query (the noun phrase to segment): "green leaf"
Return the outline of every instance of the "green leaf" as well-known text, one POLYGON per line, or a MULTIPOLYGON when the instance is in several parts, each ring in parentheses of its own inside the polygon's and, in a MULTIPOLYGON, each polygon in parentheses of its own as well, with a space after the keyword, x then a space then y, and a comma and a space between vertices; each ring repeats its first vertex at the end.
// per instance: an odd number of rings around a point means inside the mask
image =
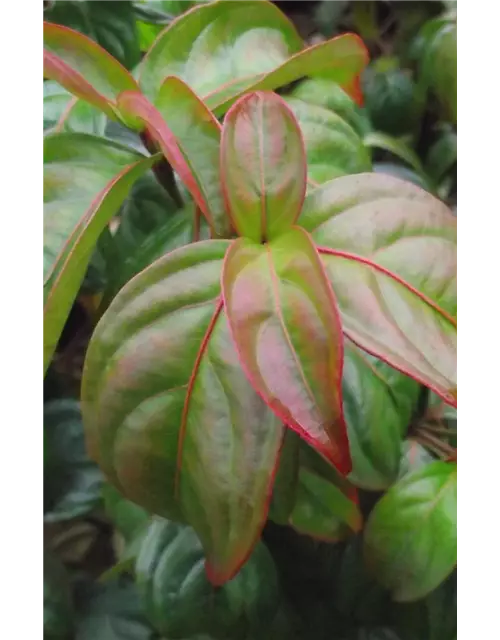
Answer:
MULTIPOLYGON (((389 68, 392 60, 386 65, 386 58, 379 58, 366 68, 362 76, 362 86, 366 109, 373 124, 374 129, 394 136, 398 136, 408 133, 413 133, 417 130, 422 114, 423 102, 417 87, 408 71, 398 68, 389 68)), ((397 59, 394 64, 398 65, 397 59)))
POLYGON ((312 236, 317 245, 350 252, 367 258, 395 273, 424 294, 450 315, 456 317, 457 224, 456 219, 445 205, 432 195, 410 183, 390 176, 378 174, 363 174, 338 178, 311 192, 306 197, 299 222, 312 236))
POLYGON ((290 97, 325 108, 332 111, 344 120, 356 131, 359 136, 362 136, 369 132, 371 125, 365 113, 347 93, 342 89, 338 83, 327 79, 317 78, 310 78, 302 82, 294 89, 290 92, 290 97))
POLYGON ((428 640, 456 640, 457 636, 457 574, 455 570, 449 578, 436 589, 429 594, 426 598, 413 603, 399 604, 395 610, 395 615, 398 630, 403 640, 420 640, 424 638, 428 640))
POLYGON ((106 121, 106 116, 87 102, 77 99, 55 82, 49 80, 43 83, 44 93, 44 129, 54 129, 58 131, 69 131, 93 134, 103 136, 105 131, 106 121))
POLYGON ((77 31, 44 21, 44 77, 56 81, 77 97, 85 100, 106 113, 111 119, 120 120, 116 105, 116 98, 120 92, 128 90, 138 90, 136 82, 126 69, 108 53, 92 40, 77 31))
POLYGON ((413 406, 418 396, 419 386, 415 381, 393 370, 409 402, 402 402, 394 392, 387 365, 379 361, 375 362, 349 341, 345 345, 345 355, 343 376, 343 398, 353 469, 349 478, 355 485, 370 490, 382 490, 388 488, 397 478, 400 465, 402 437, 409 423, 413 406))
POLYGON ((300 440, 299 436, 291 429, 287 429, 285 434, 274 481, 272 498, 270 505, 268 517, 276 523, 284 525, 288 524, 289 518, 293 509, 296 499, 299 471, 299 462, 300 440))
POLYGON ((423 178, 418 174, 404 165, 390 162, 373 162, 373 172, 385 174, 410 182, 423 189, 428 190, 427 180, 423 178))
POLYGON ((427 44, 420 62, 420 69, 421 81, 424 87, 429 87, 439 100, 447 116, 453 124, 457 124, 457 26, 456 21, 450 20, 443 21, 439 20, 427 39, 427 44))
POLYGON ((452 571, 456 564, 457 544, 456 512, 457 468, 456 464, 437 461, 407 475, 390 489, 377 504, 371 514, 365 530, 365 555, 370 567, 377 579, 391 591, 394 600, 401 602, 413 601, 424 597, 437 587, 452 571))
POLYGON ((382 587, 367 570, 363 556, 363 536, 359 534, 350 538, 342 549, 340 547, 340 557, 331 573, 333 581, 333 591, 331 599, 339 613, 352 625, 377 625, 383 623, 390 599, 389 592, 382 587))
POLYGON ((361 41, 351 33, 302 51, 303 44, 294 27, 273 3, 256 0, 245 0, 238 2, 216 2, 195 7, 176 20, 164 30, 141 63, 139 74, 141 89, 154 103, 165 76, 174 75, 183 80, 220 115, 240 96, 253 89, 275 89, 307 75, 320 75, 337 81, 349 92, 366 63, 366 51, 361 41))
POLYGON ((220 585, 236 573, 257 541, 266 518, 274 471, 283 436, 283 426, 254 391, 240 367, 220 299, 221 262, 229 243, 216 240, 196 243, 166 255, 136 277, 116 297, 98 325, 88 348, 82 383, 85 423, 89 449, 112 483, 127 497, 151 512, 192 524, 201 540, 207 556, 207 569, 213 582, 220 585))
POLYGON ((72 399, 54 400, 44 406, 44 521, 49 522, 58 522, 80 517, 90 512, 100 504, 101 498, 102 475, 99 469, 88 457, 86 452, 81 414, 78 402, 72 399))
POLYGON ((389 152, 409 165, 418 175, 425 185, 428 185, 428 178, 421 162, 417 154, 406 144, 401 140, 379 132, 370 132, 364 137, 363 142, 366 147, 380 149, 389 152))
POLYGON ((331 111, 320 106, 309 104, 295 98, 289 98, 287 101, 296 117, 303 135, 306 149, 307 161, 308 179, 315 183, 321 183, 344 175, 363 172, 371 169, 370 159, 361 139, 356 132, 342 117, 331 111))
POLYGON ((56 556, 48 551, 44 551, 43 564, 43 583, 44 605, 43 636, 45 640, 68 640, 72 633, 74 612, 69 578, 63 565, 56 556))
POLYGON ((341 316, 342 326, 345 335, 361 348, 433 390, 448 403, 456 406, 457 399, 456 346, 457 337, 456 322, 432 302, 393 274, 374 263, 353 254, 326 249, 319 249, 326 272, 336 296, 341 316))
POLYGON ((426 160, 426 167, 427 171, 433 178, 437 182, 441 181, 457 164, 457 136, 456 132, 446 128, 429 150, 426 160))
POLYGON ((290 109, 280 97, 272 93, 255 92, 248 95, 238 101, 227 114, 224 123, 221 145, 221 170, 224 194, 233 225, 239 234, 257 242, 271 240, 286 232, 298 217, 305 196, 307 168, 303 142, 299 127, 290 109))
POLYGON ((128 69, 132 69, 140 60, 140 53, 132 3, 123 1, 113 1, 112 5, 106 1, 93 0, 89 1, 71 1, 66 0, 56 2, 52 9, 44 13, 44 18, 50 22, 69 27, 88 36, 99 44, 128 69))
POLYGON ((105 584, 86 582, 80 585, 80 589, 75 596, 75 600, 78 606, 78 620, 76 629, 75 640, 156 640, 158 636, 148 623, 136 587, 132 582, 125 580, 116 580, 105 584))
POLYGON ((153 165, 158 156, 146 158, 126 148, 106 140, 82 134, 54 134, 45 138, 44 147, 44 371, 50 362, 66 320, 84 277, 91 256, 101 233, 121 205, 133 183, 153 165))
POLYGON ((129 92, 121 94, 119 104, 122 111, 132 117, 138 118, 146 127, 149 134, 157 143, 170 164, 178 174, 206 218, 209 224, 219 236, 227 236, 229 231, 229 221, 226 215, 221 191, 219 167, 220 125, 213 115, 191 90, 187 85, 177 78, 169 77, 162 84, 157 100, 157 107, 153 107, 142 94, 129 92))
POLYGON ((313 244, 305 232, 297 227, 267 245, 258 245, 244 238, 237 239, 227 251, 222 277, 222 288, 228 319, 241 363, 253 386, 277 416, 329 459, 344 474, 349 472, 351 467, 346 430, 342 411, 341 388, 343 345, 336 303, 313 244))
POLYGON ((123 536, 127 542, 130 542, 144 526, 149 524, 151 517, 149 513, 136 504, 126 499, 111 485, 106 483, 103 488, 103 492, 104 504, 106 513, 113 523, 116 528, 123 536))
POLYGON ((241 571, 230 582, 215 590, 207 579, 203 565, 203 549, 193 530, 189 527, 157 519, 152 524, 140 552, 136 565, 137 583, 150 618, 166 638, 190 638, 198 634, 207 634, 223 639, 261 637, 276 614, 279 602, 278 580, 272 559, 263 544, 258 545, 241 571))
POLYGON ((328 482, 322 477, 303 467, 300 472, 298 489, 296 502, 290 518, 290 524, 299 532, 327 542, 337 542, 360 530, 362 523, 362 515, 356 502, 333 484, 328 482))

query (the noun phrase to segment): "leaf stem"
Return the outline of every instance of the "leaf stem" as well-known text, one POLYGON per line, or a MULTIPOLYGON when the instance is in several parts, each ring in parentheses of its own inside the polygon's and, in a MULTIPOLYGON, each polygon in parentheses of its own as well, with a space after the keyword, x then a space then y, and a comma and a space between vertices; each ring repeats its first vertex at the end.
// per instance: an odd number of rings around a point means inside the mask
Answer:
MULTIPOLYGON (((176 183, 174 173, 172 168, 164 156, 162 159, 154 165, 152 169, 154 174, 160 185, 164 188, 175 203, 180 209, 184 204, 176 183)), ((157 153, 159 149, 156 144, 145 129, 145 130, 140 133, 141 140, 148 151, 152 154, 157 153)))

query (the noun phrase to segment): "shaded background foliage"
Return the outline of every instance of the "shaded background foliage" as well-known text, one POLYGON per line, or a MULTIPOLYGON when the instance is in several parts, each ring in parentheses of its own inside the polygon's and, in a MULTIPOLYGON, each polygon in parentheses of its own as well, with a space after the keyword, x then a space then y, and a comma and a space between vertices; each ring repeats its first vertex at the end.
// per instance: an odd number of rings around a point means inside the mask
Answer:
MULTIPOLYGON (((204 577, 201 548, 191 529, 156 519, 115 493, 86 454, 78 399, 83 358, 94 324, 115 294, 130 278, 170 248, 192 241, 194 230, 184 208, 194 207, 178 184, 184 207, 180 207, 175 194, 167 194, 150 171, 135 184, 110 230, 101 236, 80 292, 67 321, 44 384, 44 512, 45 534, 44 586, 44 638, 55 639, 98 640, 276 638, 359 640, 451 640, 456 637, 456 571, 424 598, 411 603, 395 603, 389 590, 374 580, 363 559, 361 534, 332 521, 329 506, 335 499, 321 483, 322 471, 316 468, 308 480, 317 506, 293 514, 294 528, 280 524, 277 511, 264 529, 263 540, 242 572, 225 587, 215 590, 204 577), (323 543, 301 532, 314 514, 316 528, 334 529, 340 540, 323 543), (190 596, 175 600, 181 589, 188 589, 190 596), (191 579, 187 586, 182 580, 187 571, 191 579)), ((305 78, 280 91, 294 110, 305 136, 310 180, 317 182, 370 169, 408 179, 444 200, 456 211, 456 2, 275 2, 293 20, 305 42, 314 43, 349 30, 361 35, 371 54, 371 62, 362 77, 364 107, 359 107, 333 82, 305 78)), ((371 363, 390 383, 360 398, 359 380, 368 377, 366 365, 352 357, 344 383, 345 409, 354 449, 355 475, 360 491, 360 508, 365 519, 387 489, 397 480, 442 458, 456 445, 456 412, 444 407, 435 395, 377 361, 371 363), (373 421, 382 427, 374 440, 366 436, 373 421)), ((45 2, 44 19, 68 26, 92 37, 132 72, 161 29, 196 2, 172 0, 150 2, 68 1, 45 2)), ((142 140, 79 99, 74 105, 71 96, 53 81, 44 81, 44 129, 98 134, 144 152, 142 140)))

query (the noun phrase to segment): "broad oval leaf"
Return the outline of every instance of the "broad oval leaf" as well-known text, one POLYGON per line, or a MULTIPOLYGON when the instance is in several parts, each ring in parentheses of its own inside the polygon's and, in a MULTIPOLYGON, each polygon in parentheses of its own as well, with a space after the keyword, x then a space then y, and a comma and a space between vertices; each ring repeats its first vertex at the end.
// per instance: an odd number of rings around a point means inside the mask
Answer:
POLYGON ((306 468, 300 470, 296 502, 290 517, 290 525, 301 533, 326 542, 337 542, 360 530, 362 523, 362 516, 356 501, 342 491, 338 486, 306 468))
POLYGON ((110 118, 115 120, 120 119, 116 106, 116 99, 120 92, 128 90, 138 90, 138 86, 131 74, 114 58, 94 41, 75 30, 48 22, 44 22, 44 76, 57 82, 74 95, 87 101, 105 112, 110 118))
POLYGON ((203 566, 203 549, 193 530, 189 527, 155 518, 142 545, 135 567, 136 580, 148 615, 162 635, 169 638, 191 638, 204 633, 229 640, 233 638, 259 637, 267 628, 276 613, 279 602, 279 592, 278 579, 272 558, 263 544, 258 544, 247 563, 232 580, 217 590, 208 582, 203 566))
POLYGON ((412 409, 418 396, 419 386, 415 381, 390 368, 382 362, 371 359, 347 339, 344 350, 343 389, 344 411, 347 425, 353 469, 349 478, 355 485, 368 490, 385 490, 397 479, 400 466, 402 438, 409 424, 412 409), (404 394, 404 400, 393 391, 396 381, 398 385, 400 394, 404 394))
POLYGON ((365 172, 371 170, 371 163, 369 154, 365 148, 361 139, 354 129, 339 115, 321 106, 311 104, 295 98, 288 98, 287 101, 298 121, 304 140, 306 150, 308 179, 319 184, 340 176, 365 172))
POLYGON ((248 95, 238 101, 227 114, 224 123, 221 144, 221 171, 224 195, 229 213, 234 226, 240 236, 245 236, 257 242, 271 240, 286 231, 297 219, 305 196, 307 171, 304 145, 299 127, 290 109, 280 97, 273 93, 257 92, 248 95))
POLYGON ((371 514, 365 530, 365 557, 377 579, 391 591, 395 601, 406 602, 420 599, 436 588, 452 571, 456 564, 457 544, 456 504, 457 496, 457 464, 436 461, 408 474, 390 489, 377 504, 371 514))
POLYGON ((229 234, 229 222, 226 215, 222 195, 219 170, 220 126, 213 115, 182 80, 172 77, 166 79, 161 88, 155 108, 143 95, 136 92, 125 92, 119 96, 118 103, 122 111, 130 117, 139 119, 146 127, 150 135, 157 143, 170 164, 180 177, 216 234, 222 236, 229 234))
POLYGON ((44 371, 50 362, 71 307, 76 297, 100 234, 121 205, 133 183, 147 171, 158 160, 157 156, 147 158, 127 148, 107 140, 81 134, 62 134, 46 136, 44 143, 44 371))
POLYGON ((306 196, 299 222, 312 236, 317 245, 350 252, 367 258, 397 274, 424 294, 452 316, 456 318, 457 295, 456 291, 457 251, 457 221, 447 207, 435 197, 413 184, 391 176, 373 173, 342 177, 321 186, 306 196))
POLYGON ((207 557, 207 570, 214 584, 222 584, 237 572, 254 546, 266 518, 272 483, 283 436, 283 426, 252 388, 241 368, 228 328, 220 296, 221 262, 229 243, 223 241, 200 242, 172 252, 154 263, 130 282, 113 301, 95 331, 88 349, 82 385, 82 405, 89 449, 112 483, 127 497, 153 513, 192 524, 201 540, 207 557))
POLYGON ((342 407, 341 388, 343 349, 340 323, 335 300, 312 242, 303 230, 296 228, 267 245, 258 245, 244 238, 237 239, 230 247, 226 255, 222 277, 222 287, 226 311, 241 363, 253 386, 271 408, 282 420, 316 448, 345 474, 350 471, 351 464, 342 407))
POLYGON ((376 264, 356 255, 320 248, 319 252, 336 297, 341 315, 343 332, 358 346, 433 390, 449 404, 457 406, 457 380, 456 365, 457 339, 456 322, 430 300, 392 273, 376 264))
POLYGON ((155 102, 161 84, 166 76, 175 75, 183 80, 197 92, 216 113, 222 113, 240 96, 253 89, 273 89, 290 83, 306 75, 323 75, 336 80, 348 90, 356 90, 356 80, 367 61, 366 48, 355 35, 346 35, 304 50, 302 40, 292 24, 274 4, 258 0, 244 0, 239 2, 218 2, 195 7, 174 21, 160 34, 140 66, 139 76, 141 88, 147 97, 155 102), (205 73, 198 73, 201 67, 205 73))

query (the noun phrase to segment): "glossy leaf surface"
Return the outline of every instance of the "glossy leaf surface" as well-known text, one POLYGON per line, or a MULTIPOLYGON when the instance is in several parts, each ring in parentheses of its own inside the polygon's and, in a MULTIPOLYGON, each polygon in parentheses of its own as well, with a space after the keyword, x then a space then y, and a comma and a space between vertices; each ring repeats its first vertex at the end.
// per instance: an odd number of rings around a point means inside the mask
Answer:
POLYGON ((207 570, 213 583, 220 584, 231 578, 245 560, 257 540, 266 517, 273 476, 283 435, 283 426, 254 391, 241 369, 228 329, 220 298, 220 275, 223 255, 229 245, 224 240, 196 243, 166 255, 136 277, 116 297, 95 331, 87 353, 82 394, 89 449, 113 484, 126 496, 150 511, 177 520, 188 519, 202 541, 207 557, 207 570))
POLYGON ((119 119, 116 108, 116 100, 119 92, 138 89, 136 82, 126 69, 106 51, 95 42, 78 31, 44 21, 44 77, 55 80, 74 95, 87 101, 102 110, 112 119, 119 119))
POLYGON ((229 249, 226 255, 222 279, 224 302, 231 330, 242 366, 253 386, 277 415, 337 466, 342 473, 347 473, 351 466, 344 420, 342 412, 341 389, 343 346, 336 303, 311 240, 301 229, 295 228, 268 245, 257 245, 244 238, 237 239, 229 249))
POLYGON ((245 236, 257 242, 271 240, 286 231, 297 220, 306 191, 306 160, 301 132, 291 111, 284 101, 274 93, 255 92, 239 100, 227 114, 224 123, 221 146, 221 170, 225 200, 234 226, 240 236, 245 236))
POLYGON ((298 120, 304 139, 307 157, 307 164, 308 178, 314 182, 321 184, 329 180, 345 175, 365 172, 371 169, 370 157, 361 139, 354 129, 339 115, 321 106, 310 104, 296 98, 288 98, 287 102, 298 120))
POLYGON ((452 571, 456 563, 457 545, 456 513, 457 471, 456 464, 436 461, 406 476, 390 489, 378 503, 370 516, 365 531, 365 552, 366 558, 377 579, 391 591, 394 599, 401 602, 413 601, 425 596, 438 586, 452 571))
POLYGON ((146 158, 126 148, 106 140, 80 134, 55 134, 45 138, 44 149, 44 363, 45 370, 50 362, 65 322, 83 279, 93 251, 102 231, 121 205, 133 183, 153 165, 157 157, 146 158))
POLYGON ((160 91, 157 109, 145 97, 136 92, 126 92, 120 95, 118 103, 123 113, 142 122, 184 184, 191 194, 210 224, 219 235, 227 235, 228 223, 225 213, 220 183, 219 166, 220 126, 214 117, 190 89, 181 81, 176 78, 167 78, 160 91))
POLYGON ((86 452, 81 414, 79 404, 73 399, 59 399, 46 404, 44 410, 44 522, 60 522, 83 516, 99 506, 101 502, 102 475, 99 469, 89 458, 86 452))
POLYGON ((128 69, 132 69, 140 60, 140 53, 138 43, 138 38, 132 2, 116 0, 111 4, 106 0, 69 1, 65 0, 61 2, 55 2, 51 9, 44 11, 44 16, 49 22, 69 27, 88 36, 99 44, 128 69))
POLYGON ((268 627, 277 610, 279 598, 278 581, 273 562, 266 548, 261 543, 257 546, 246 564, 233 579, 215 591, 207 579, 203 565, 203 549, 193 530, 189 527, 158 519, 153 522, 139 554, 136 564, 137 583, 149 616, 163 635, 169 638, 190 638, 198 634, 206 633, 218 638, 228 639, 258 636, 268 627))
POLYGON ((272 3, 245 0, 238 2, 221 2, 195 7, 176 20, 163 31, 142 63, 139 74, 141 87, 147 97, 155 102, 158 91, 164 78, 171 74, 182 79, 205 100, 210 109, 222 114, 243 93, 256 89, 275 89, 306 75, 326 75, 350 89, 366 63, 366 50, 357 36, 347 35, 302 51, 302 40, 291 23, 272 3), (205 70, 203 74, 198 73, 200 66, 205 70))
POLYGON ((456 362, 457 334, 455 321, 415 290, 389 272, 372 263, 351 254, 320 249, 320 255, 337 298, 342 320, 343 332, 358 346, 433 390, 448 403, 456 406, 457 396, 456 362))
POLYGON ((43 103, 44 119, 44 133, 68 131, 104 136, 106 121, 106 115, 88 103, 73 96, 56 82, 48 80, 43 83, 44 95, 43 103))
POLYGON ((299 475, 299 481, 296 502, 290 518, 290 524, 299 532, 327 542, 337 542, 347 537, 361 528, 362 522, 362 516, 356 503, 334 484, 329 482, 319 475, 303 467, 299 475))
POLYGON ((378 174, 363 174, 355 176, 347 176, 333 180, 308 194, 298 223, 309 231, 317 245, 350 252, 370 259, 396 274, 427 296, 451 316, 456 317, 457 224, 456 219, 445 205, 427 192, 411 183, 390 176, 378 174))
POLYGON ((346 341, 344 354, 343 401, 353 468, 349 478, 355 485, 370 490, 382 490, 388 488, 397 478, 400 465, 402 439, 410 420, 412 408, 417 398, 419 387, 416 382, 364 353, 350 341, 346 341), (395 382, 401 387, 401 391, 410 402, 403 402, 394 392, 395 382))

